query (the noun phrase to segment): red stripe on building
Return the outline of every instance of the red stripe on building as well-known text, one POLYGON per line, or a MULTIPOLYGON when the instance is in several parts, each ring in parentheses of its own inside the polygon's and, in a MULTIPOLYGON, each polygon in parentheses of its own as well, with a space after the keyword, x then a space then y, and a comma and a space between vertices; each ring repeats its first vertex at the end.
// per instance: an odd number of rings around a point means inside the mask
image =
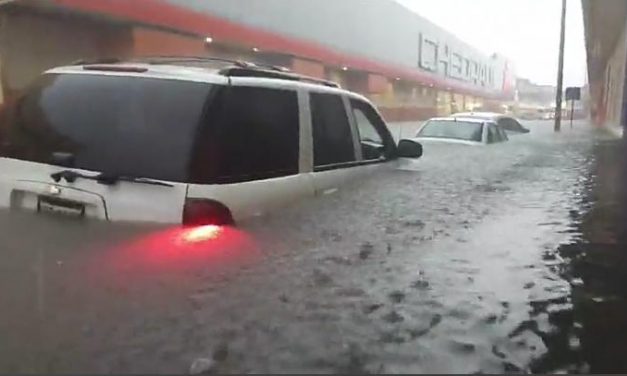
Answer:
POLYGON ((201 36, 211 36, 214 40, 260 48, 265 51, 277 52, 315 60, 338 67, 346 66, 352 69, 361 70, 384 75, 390 78, 397 77, 426 85, 430 85, 464 94, 497 99, 501 97, 499 93, 474 88, 454 80, 450 80, 409 68, 389 65, 364 58, 339 52, 314 42, 284 36, 264 30, 243 25, 208 14, 185 9, 157 0, 53 0, 57 5, 86 12, 103 14, 135 22, 168 28, 201 36))

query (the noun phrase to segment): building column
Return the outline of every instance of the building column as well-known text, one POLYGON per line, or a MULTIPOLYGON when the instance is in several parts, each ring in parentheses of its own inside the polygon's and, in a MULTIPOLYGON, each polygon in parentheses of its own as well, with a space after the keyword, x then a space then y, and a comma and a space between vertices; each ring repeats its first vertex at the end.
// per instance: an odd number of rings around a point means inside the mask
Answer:
POLYGON ((325 79, 325 69, 324 65, 318 62, 306 60, 298 58, 292 58, 291 69, 293 71, 296 73, 322 79, 325 79))
POLYGON ((4 40, 7 34, 5 24, 6 26, 6 16, 0 9, 0 105, 2 105, 4 101, 4 82, 5 80, 3 68, 4 46, 5 45, 4 40))

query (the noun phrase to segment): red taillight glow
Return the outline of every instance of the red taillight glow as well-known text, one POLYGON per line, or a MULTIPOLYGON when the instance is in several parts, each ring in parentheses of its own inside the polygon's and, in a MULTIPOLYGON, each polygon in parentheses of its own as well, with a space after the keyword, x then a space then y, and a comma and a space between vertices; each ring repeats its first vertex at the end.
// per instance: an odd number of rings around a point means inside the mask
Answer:
POLYGON ((98 252, 100 256, 108 258, 106 261, 100 260, 101 264, 109 264, 119 270, 127 271, 132 269, 137 270, 147 268, 154 271, 156 267, 161 270, 181 270, 196 265, 201 265, 205 268, 218 266, 227 263, 244 261, 258 256, 258 250, 255 241, 242 231, 230 226, 214 225, 182 227, 178 226, 149 232, 144 232, 136 237, 116 244, 105 251, 98 252))
POLYGON ((186 229, 181 238, 182 241, 188 243, 197 243, 215 239, 219 237, 222 232, 222 227, 214 225, 207 225, 205 226, 195 227, 190 229, 186 229))
POLYGON ((188 198, 185 202, 182 221, 185 226, 190 226, 194 227, 210 225, 217 226, 232 225, 234 222, 230 210, 223 204, 217 201, 206 199, 193 199, 188 198))

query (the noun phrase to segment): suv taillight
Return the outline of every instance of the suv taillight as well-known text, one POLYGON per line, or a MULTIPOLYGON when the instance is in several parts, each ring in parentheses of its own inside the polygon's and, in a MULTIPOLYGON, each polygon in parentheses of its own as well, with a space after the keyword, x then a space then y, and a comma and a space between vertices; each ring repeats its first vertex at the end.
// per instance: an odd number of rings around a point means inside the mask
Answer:
POLYGON ((186 199, 183 211, 183 225, 188 226, 221 225, 233 225, 234 223, 230 210, 220 202, 208 199, 186 199))

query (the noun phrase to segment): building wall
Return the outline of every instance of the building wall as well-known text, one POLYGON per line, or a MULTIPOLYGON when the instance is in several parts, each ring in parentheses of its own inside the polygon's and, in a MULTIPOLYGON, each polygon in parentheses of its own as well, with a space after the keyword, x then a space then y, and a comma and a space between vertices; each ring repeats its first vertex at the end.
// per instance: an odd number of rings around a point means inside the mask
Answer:
POLYGON ((3 72, 2 55, 0 55, 0 104, 1 106, 4 102, 4 87, 3 83, 4 79, 3 72))
MULTIPOLYGON (((2 49, 0 48, 0 106, 3 104, 4 100, 4 86, 3 81, 4 83, 3 64, 3 58, 2 49)), ((0 13, 0 46, 2 45, 2 40, 7 37, 6 36, 4 27, 6 23, 5 19, 5 15, 2 13, 0 13)))
POLYGON ((133 47, 133 55, 138 56, 174 55, 197 56, 201 56, 207 54, 207 47, 205 42, 202 38, 190 36, 141 27, 136 27, 132 29, 133 47))
POLYGON ((52 67, 70 63, 78 59, 114 56, 124 56, 130 54, 132 47, 131 28, 119 26, 74 17, 33 13, 14 9, 10 14, 5 14, 3 25, 3 37, 0 41, 0 52, 3 77, 4 96, 10 96, 22 90, 36 77, 42 72, 52 67))
MULTIPOLYGON (((194 10, 200 13, 216 15, 238 23, 327 46, 339 51, 369 58, 373 60, 401 67, 426 71, 420 67, 421 35, 430 41, 439 45, 441 57, 446 48, 462 56, 490 66, 494 69, 493 81, 489 89, 502 92, 507 68, 505 58, 487 56, 462 41, 448 32, 392 0, 264 0, 260 1, 244 0, 164 0, 181 8, 194 10)), ((448 69, 455 65, 455 58, 449 56, 448 69)), ((442 76, 444 71, 440 70, 434 74, 442 76)), ((477 84, 468 83, 468 86, 481 86, 477 84)), ((452 82, 461 82, 451 78, 452 82)))
POLYGON ((302 59, 296 58, 292 58, 292 70, 297 73, 307 75, 312 77, 321 78, 325 79, 325 70, 324 65, 318 62, 310 61, 302 59))
POLYGON ((623 28, 614 50, 610 57, 605 70, 605 78, 603 88, 603 93, 602 97, 605 105, 605 115, 603 121, 607 127, 619 128, 621 126, 623 109, 623 98, 627 55, 626 24, 623 28))
MULTIPOLYGON (((66 64, 78 59, 156 55, 206 55, 253 61, 289 67, 296 72, 335 81, 347 89, 363 94, 372 99, 389 121, 418 120, 475 107, 483 99, 457 92, 456 85, 447 85, 447 79, 433 86, 383 73, 361 70, 356 68, 294 55, 289 51, 258 50, 244 40, 215 40, 211 43, 205 43, 205 35, 191 34, 180 29, 172 30, 119 20, 99 13, 63 12, 20 7, 13 8, 2 25, 5 29, 0 35, 0 76, 4 71, 4 79, 0 83, 4 84, 5 94, 13 95, 21 90, 44 70, 54 66, 66 64)), ((391 0, 376 0, 363 7, 363 0, 321 0, 320 3, 301 0, 271 0, 189 1, 167 0, 179 7, 230 19, 239 24, 245 24, 288 37, 297 37, 335 48, 339 51, 367 57, 389 64, 402 65, 415 70, 420 70, 419 36, 426 33, 432 40, 442 41, 463 54, 498 66, 503 65, 498 58, 485 57, 450 34, 391 0), (392 19, 396 22, 379 22, 382 18, 392 19)), ((158 13, 166 20, 167 14, 158 13)), ((498 91, 500 84, 491 89, 498 91)))

